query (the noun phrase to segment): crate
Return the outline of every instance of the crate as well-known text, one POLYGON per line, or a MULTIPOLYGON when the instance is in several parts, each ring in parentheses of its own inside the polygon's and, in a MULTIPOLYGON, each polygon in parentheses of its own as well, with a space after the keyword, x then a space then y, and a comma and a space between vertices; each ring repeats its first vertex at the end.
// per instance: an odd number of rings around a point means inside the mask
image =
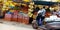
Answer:
POLYGON ((5 14, 5 16, 4 20, 7 21, 11 21, 12 19, 12 15, 10 14, 5 14))
POLYGON ((18 15, 12 15, 12 21, 17 22, 18 18, 18 15))
POLYGON ((29 17, 27 16, 26 18, 24 15, 23 20, 24 25, 25 24, 29 24, 29 17))
POLYGON ((23 19, 23 15, 19 14, 18 17, 18 22, 21 23, 22 23, 23 19))

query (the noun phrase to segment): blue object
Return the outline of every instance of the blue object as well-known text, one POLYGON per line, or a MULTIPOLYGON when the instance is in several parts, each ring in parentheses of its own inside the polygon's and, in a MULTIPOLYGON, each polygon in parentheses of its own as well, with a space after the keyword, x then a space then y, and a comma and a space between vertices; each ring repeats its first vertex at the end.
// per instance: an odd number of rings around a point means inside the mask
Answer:
POLYGON ((42 26, 44 21, 44 18, 46 17, 42 16, 37 16, 36 20, 38 25, 38 26, 42 26))
POLYGON ((38 26, 42 26, 43 24, 43 22, 41 20, 43 19, 39 18, 41 19, 37 21, 38 25, 38 26))
POLYGON ((7 14, 14 14, 12 12, 8 12, 7 14))

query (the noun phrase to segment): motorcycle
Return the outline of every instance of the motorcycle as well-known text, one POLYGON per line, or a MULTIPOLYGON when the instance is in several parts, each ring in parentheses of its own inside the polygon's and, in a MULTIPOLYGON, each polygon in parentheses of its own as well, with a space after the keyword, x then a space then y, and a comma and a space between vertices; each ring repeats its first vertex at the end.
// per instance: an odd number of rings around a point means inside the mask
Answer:
POLYGON ((32 27, 35 29, 42 30, 40 29, 45 30, 60 30, 60 18, 55 15, 51 15, 53 16, 47 17, 45 18, 44 21, 45 24, 41 26, 38 26, 37 22, 36 21, 35 19, 32 23, 32 27))

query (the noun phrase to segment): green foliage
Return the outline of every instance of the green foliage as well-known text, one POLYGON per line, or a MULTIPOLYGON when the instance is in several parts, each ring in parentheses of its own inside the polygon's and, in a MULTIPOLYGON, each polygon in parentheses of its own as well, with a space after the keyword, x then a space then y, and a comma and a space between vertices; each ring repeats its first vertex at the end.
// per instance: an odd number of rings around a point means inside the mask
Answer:
POLYGON ((16 10, 18 10, 21 9, 17 6, 16 5, 13 9, 16 10))

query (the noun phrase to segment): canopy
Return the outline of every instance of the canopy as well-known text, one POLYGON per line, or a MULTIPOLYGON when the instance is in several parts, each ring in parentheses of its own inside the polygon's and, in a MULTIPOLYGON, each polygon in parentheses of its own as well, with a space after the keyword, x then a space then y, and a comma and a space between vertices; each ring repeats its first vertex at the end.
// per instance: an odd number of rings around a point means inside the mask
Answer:
POLYGON ((51 6, 49 5, 57 4, 57 2, 52 2, 40 1, 34 1, 36 5, 46 5, 51 6))

